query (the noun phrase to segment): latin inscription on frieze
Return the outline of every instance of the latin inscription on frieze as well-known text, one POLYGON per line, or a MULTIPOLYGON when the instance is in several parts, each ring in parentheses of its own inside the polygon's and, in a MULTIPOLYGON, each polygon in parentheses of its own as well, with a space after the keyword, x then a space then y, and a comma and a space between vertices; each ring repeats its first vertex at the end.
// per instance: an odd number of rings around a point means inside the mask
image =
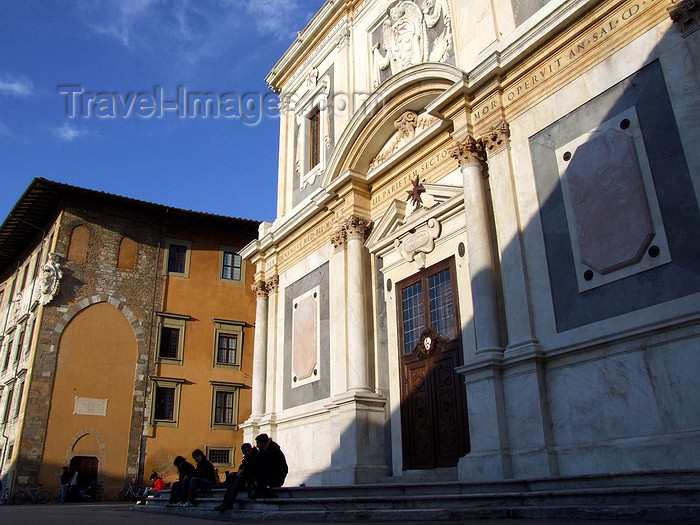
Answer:
MULTIPOLYGON (((682 0, 635 0, 626 3, 599 24, 581 36, 579 40, 570 47, 534 68, 514 85, 503 92, 502 103, 506 107, 528 94, 532 93, 570 66, 584 57, 589 51, 600 46, 614 33, 631 23, 653 6, 662 3, 671 6, 680 2, 682 0)), ((473 119, 479 120, 498 108, 498 102, 494 99, 490 99, 479 105, 473 113, 473 119)))

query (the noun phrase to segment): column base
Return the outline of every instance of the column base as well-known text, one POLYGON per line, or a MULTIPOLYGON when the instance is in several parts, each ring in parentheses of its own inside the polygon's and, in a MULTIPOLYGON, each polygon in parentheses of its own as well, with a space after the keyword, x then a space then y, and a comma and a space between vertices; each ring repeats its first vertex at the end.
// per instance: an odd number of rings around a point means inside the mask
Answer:
POLYGON ((334 485, 371 483, 376 483, 390 475, 390 470, 385 460, 384 447, 384 428, 387 423, 385 412, 386 399, 373 392, 354 390, 334 397, 328 407, 334 428, 339 434, 337 440, 339 447, 331 454, 331 466, 328 470, 330 484, 334 485))
POLYGON ((512 478, 511 467, 510 468, 511 460, 509 453, 503 450, 494 450, 490 451, 481 451, 477 453, 473 452, 460 459, 458 465, 458 475, 459 481, 465 482, 476 481, 496 481, 512 478))

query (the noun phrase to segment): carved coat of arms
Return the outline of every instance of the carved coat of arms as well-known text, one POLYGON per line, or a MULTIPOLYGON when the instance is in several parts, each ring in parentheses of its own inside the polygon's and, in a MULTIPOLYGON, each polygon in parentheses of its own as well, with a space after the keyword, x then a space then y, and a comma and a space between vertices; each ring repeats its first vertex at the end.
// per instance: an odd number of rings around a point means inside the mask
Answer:
POLYGON ((420 8, 415 2, 408 0, 401 0, 389 7, 387 16, 382 25, 382 42, 377 42, 374 46, 373 53, 375 69, 375 78, 379 80, 379 72, 390 68, 393 75, 410 67, 425 62, 445 62, 452 47, 452 36, 449 9, 445 0, 423 0, 420 8), (443 31, 434 39, 428 38, 428 30, 436 27, 441 19, 443 20, 443 31))

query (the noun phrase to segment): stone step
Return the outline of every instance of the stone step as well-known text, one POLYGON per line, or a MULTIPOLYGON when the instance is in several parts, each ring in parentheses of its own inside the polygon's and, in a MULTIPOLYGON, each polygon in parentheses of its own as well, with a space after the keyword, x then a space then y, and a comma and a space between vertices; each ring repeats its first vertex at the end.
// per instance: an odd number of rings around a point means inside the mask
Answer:
POLYGON ((440 509, 411 509, 391 510, 373 509, 293 511, 245 510, 234 510, 221 513, 212 508, 190 507, 166 507, 140 506, 135 508, 142 512, 228 521, 250 521, 290 523, 369 522, 436 522, 441 521, 458 522, 472 520, 503 519, 561 519, 572 520, 576 519, 603 520, 607 522, 614 520, 629 520, 668 523, 700 523, 700 505, 669 505, 621 505, 611 506, 589 505, 561 506, 550 505, 542 506, 488 507, 440 509))
MULTIPOLYGON (((700 504, 700 491, 698 486, 656 486, 633 488, 628 487, 597 489, 571 489, 540 491, 469 494, 391 495, 366 496, 353 494, 340 497, 288 497, 268 498, 251 500, 244 495, 240 496, 236 504, 238 509, 271 510, 323 510, 368 508, 383 509, 443 508, 485 506, 517 506, 574 505, 588 502, 600 505, 613 505, 633 503, 656 504, 700 504)), ((215 507, 223 500, 223 490, 220 495, 215 493, 197 499, 197 506, 204 508, 215 507)), ((146 503, 163 507, 168 503, 165 498, 152 498, 146 503)))
POLYGON ((277 498, 249 499, 246 492, 241 493, 233 511, 218 513, 213 509, 222 502, 225 488, 218 488, 198 496, 196 507, 167 506, 169 497, 149 498, 147 505, 134 507, 140 511, 182 515, 245 519, 264 522, 274 516, 281 521, 298 521, 291 516, 303 514, 308 521, 363 519, 363 513, 373 516, 372 520, 383 521, 456 519, 460 516, 471 519, 494 514, 499 517, 622 519, 669 519, 700 519, 700 471, 656 472, 602 476, 563 477, 551 479, 512 480, 481 483, 452 482, 436 483, 399 483, 378 485, 287 487, 275 490, 277 498))

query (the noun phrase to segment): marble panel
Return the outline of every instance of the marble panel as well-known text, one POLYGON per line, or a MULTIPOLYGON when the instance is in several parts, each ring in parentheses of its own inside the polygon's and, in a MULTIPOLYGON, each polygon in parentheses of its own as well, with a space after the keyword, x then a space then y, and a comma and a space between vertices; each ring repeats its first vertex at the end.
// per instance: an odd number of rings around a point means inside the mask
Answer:
POLYGON ((530 149, 534 171, 557 331, 561 332, 700 292, 700 212, 660 64, 655 61, 530 138, 530 149), (559 176, 555 151, 587 130, 632 107, 636 108, 669 249, 671 262, 583 292, 579 289, 574 255, 572 249, 571 230, 567 217, 559 176))
POLYGON ((299 386, 306 380, 314 378, 311 376, 318 376, 319 326, 318 290, 315 290, 294 301, 292 356, 293 387, 299 386))
POLYGON ((284 332, 283 337, 284 343, 282 384, 283 410, 327 398, 330 394, 330 341, 329 298, 329 281, 328 262, 322 265, 288 286, 284 290, 284 332), (293 344, 294 306, 297 300, 309 292, 317 294, 318 316, 318 358, 317 367, 318 373, 311 382, 294 387, 292 366, 293 360, 293 344))

